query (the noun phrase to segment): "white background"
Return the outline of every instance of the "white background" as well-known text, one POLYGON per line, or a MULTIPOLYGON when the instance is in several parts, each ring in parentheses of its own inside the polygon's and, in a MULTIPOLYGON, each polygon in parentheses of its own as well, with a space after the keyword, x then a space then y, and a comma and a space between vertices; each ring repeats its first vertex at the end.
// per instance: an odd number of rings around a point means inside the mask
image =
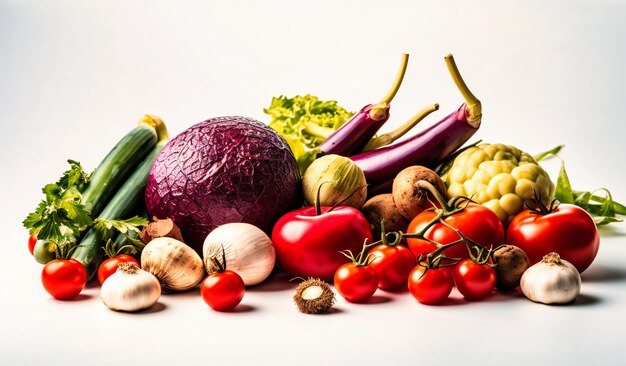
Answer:
MULTIPOLYGON (((390 128, 407 119, 424 105, 439 101, 442 110, 424 122, 425 126, 460 106, 461 99, 444 67, 443 56, 452 51, 469 86, 484 103, 483 125, 476 136, 486 141, 513 144, 534 154, 564 142, 563 154, 574 186, 583 189, 609 187, 617 199, 626 200, 623 144, 625 129, 626 2, 620 1, 292 1, 0 1, 0 178, 3 288, 0 303, 0 365, 55 364, 181 364, 192 362, 211 365, 430 364, 624 364, 626 340, 626 224, 602 230, 601 248, 596 262, 583 276, 582 296, 571 306, 545 306, 532 303, 519 295, 496 295, 486 302, 465 303, 455 291, 447 306, 431 307, 418 304, 407 294, 377 293, 376 304, 354 305, 340 301, 334 313, 324 316, 299 315, 290 301, 294 285, 282 277, 248 291, 238 313, 224 314, 211 311, 195 292, 161 297, 160 305, 145 314, 112 313, 100 302, 97 287, 88 288, 77 302, 61 302, 50 299, 39 283, 41 267, 31 259, 26 246, 27 233, 19 223, 40 199, 40 187, 58 177, 68 158, 78 159, 91 170, 144 112, 162 116, 173 135, 206 118, 223 115, 242 115, 268 121, 262 110, 275 95, 312 94, 355 110, 383 96, 394 77, 401 52, 410 52, 411 58, 405 82, 393 104, 390 128)), ((547 166, 554 178, 558 166, 554 163, 547 166)))

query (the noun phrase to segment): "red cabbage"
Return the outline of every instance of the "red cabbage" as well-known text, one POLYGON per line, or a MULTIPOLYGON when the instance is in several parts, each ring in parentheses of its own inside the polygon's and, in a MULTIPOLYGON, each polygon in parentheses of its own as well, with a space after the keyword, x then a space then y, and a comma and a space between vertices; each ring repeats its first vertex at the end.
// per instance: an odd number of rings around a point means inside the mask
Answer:
POLYGON ((174 138, 165 146, 152 167, 147 184, 145 194, 148 213, 159 218, 171 218, 179 227, 187 244, 201 254, 205 237, 219 225, 234 222, 244 222, 252 224, 269 233, 277 220, 285 213, 302 205, 300 176, 296 160, 287 144, 277 132, 260 122, 246 117, 217 117, 198 123, 174 138))

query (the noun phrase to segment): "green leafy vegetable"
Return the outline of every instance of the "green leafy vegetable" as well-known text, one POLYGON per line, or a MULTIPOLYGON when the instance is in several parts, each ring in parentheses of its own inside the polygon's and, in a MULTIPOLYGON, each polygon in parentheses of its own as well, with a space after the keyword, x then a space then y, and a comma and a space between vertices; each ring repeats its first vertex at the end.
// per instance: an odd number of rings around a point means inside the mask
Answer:
MULTIPOLYGON (((613 200, 613 198, 609 190, 605 188, 601 188, 591 192, 585 191, 576 191, 572 189, 570 181, 566 171, 564 161, 561 159, 561 165, 557 181, 555 193, 555 198, 562 203, 574 204, 584 209, 591 214, 597 226, 623 221, 616 216, 619 215, 626 215, 626 206, 613 200), (604 195, 596 194, 598 192, 604 192, 604 195)), ((561 158, 557 155, 565 145, 560 145, 548 151, 538 154, 534 157, 537 162, 553 157, 561 158)))
POLYGON ((89 180, 89 175, 85 173, 80 163, 73 160, 68 160, 70 167, 57 182, 45 185, 42 190, 46 198, 40 202, 35 211, 28 215, 22 224, 29 230, 30 234, 37 234, 37 238, 52 241, 54 250, 60 258, 66 257, 77 248, 77 244, 82 232, 92 227, 96 230, 103 241, 109 241, 116 231, 127 237, 129 244, 140 249, 144 248, 142 242, 129 236, 130 232, 140 233, 139 227, 147 225, 150 221, 141 217, 135 217, 125 220, 109 220, 98 218, 94 220, 90 217, 90 213, 81 203, 81 194, 89 180))
POLYGON ((354 114, 339 106, 336 101, 321 101, 316 97, 308 94, 304 96, 295 96, 291 99, 285 96, 273 97, 270 106, 263 111, 272 117, 269 126, 275 130, 286 140, 295 156, 302 174, 319 153, 316 149, 318 145, 343 124, 354 114))
POLYGON ((101 239, 106 242, 104 248, 106 255, 112 258, 118 254, 125 253, 133 255, 142 250, 145 246, 143 242, 135 237, 131 236, 131 233, 140 234, 139 226, 145 226, 149 224, 149 220, 142 217, 136 216, 125 220, 114 220, 98 218, 94 222, 93 228, 101 239), (125 239, 119 242, 112 239, 117 230, 125 239))
POLYGON ((109 219, 97 218, 94 222, 93 228, 100 234, 101 238, 106 238, 112 228, 123 234, 127 234, 133 231, 140 234, 141 230, 137 227, 141 226, 145 226, 149 224, 149 221, 145 218, 137 216, 124 220, 113 220, 109 219))
POLYGON ((81 191, 88 182, 89 175, 84 172, 80 163, 73 160, 68 160, 70 167, 56 183, 48 184, 41 189, 46 198, 40 202, 35 211, 28 215, 22 224, 29 230, 30 234, 37 234, 38 238, 52 241, 62 247, 67 245, 76 243, 81 231, 85 230, 93 222, 90 216, 90 212, 81 204, 81 191))

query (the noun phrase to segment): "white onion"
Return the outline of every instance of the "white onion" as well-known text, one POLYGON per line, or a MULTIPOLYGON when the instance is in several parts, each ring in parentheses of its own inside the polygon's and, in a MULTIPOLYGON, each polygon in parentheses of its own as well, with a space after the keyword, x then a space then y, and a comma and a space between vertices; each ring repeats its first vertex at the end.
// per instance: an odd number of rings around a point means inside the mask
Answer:
POLYGON ((203 250, 205 268, 209 274, 219 271, 218 265, 213 261, 217 260, 223 266, 222 260, 223 254, 226 259, 225 268, 240 275, 246 286, 254 285, 262 282, 269 276, 273 269, 275 262, 275 251, 271 239, 261 230, 255 226, 245 223, 228 223, 220 226, 211 232, 204 241, 203 250))

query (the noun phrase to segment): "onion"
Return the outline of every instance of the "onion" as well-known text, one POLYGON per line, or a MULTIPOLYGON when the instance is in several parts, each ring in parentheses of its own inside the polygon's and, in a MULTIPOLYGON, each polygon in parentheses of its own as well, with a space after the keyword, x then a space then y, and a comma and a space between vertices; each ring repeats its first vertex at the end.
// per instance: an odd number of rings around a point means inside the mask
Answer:
POLYGON ((271 239, 260 229, 253 225, 245 223, 228 223, 220 226, 211 232, 204 241, 203 250, 205 268, 209 274, 219 271, 216 260, 221 262, 224 257, 226 269, 233 271, 240 275, 246 286, 254 285, 262 282, 269 276, 273 269, 275 262, 275 251, 271 239))

